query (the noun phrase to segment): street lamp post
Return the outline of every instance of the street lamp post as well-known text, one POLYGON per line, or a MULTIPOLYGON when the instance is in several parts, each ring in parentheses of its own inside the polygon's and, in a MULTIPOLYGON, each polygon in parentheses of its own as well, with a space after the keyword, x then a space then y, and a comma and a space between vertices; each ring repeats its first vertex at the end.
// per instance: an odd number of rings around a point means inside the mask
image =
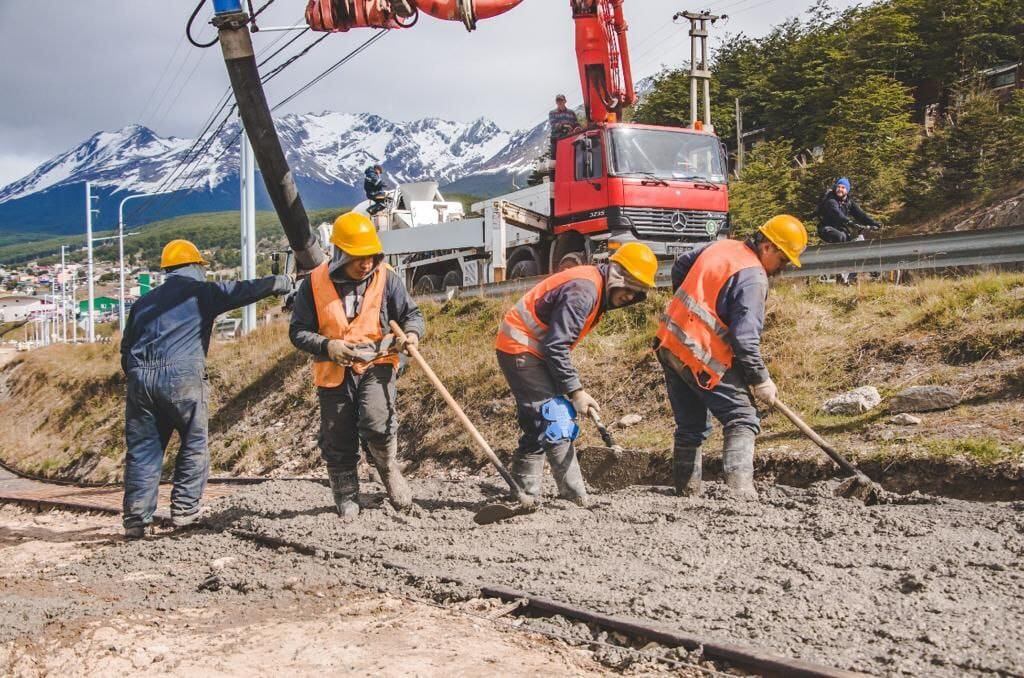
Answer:
POLYGON ((126 197, 120 202, 119 209, 118 230, 119 252, 119 323, 120 329, 123 333, 126 324, 125 305, 125 275, 124 252, 124 207, 125 203, 132 199, 169 193, 172 191, 160 191, 158 192, 133 194, 126 197))

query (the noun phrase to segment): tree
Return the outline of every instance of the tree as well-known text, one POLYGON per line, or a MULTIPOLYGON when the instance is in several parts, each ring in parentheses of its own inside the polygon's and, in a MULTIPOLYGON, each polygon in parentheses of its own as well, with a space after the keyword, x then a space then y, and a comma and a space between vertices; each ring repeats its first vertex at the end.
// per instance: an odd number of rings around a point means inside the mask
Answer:
MULTIPOLYGON (((812 174, 820 176, 822 172, 831 179, 841 176, 848 176, 857 189, 858 200, 871 210, 887 214, 894 212, 904 194, 907 170, 918 142, 918 127, 911 122, 910 113, 913 99, 902 84, 887 76, 871 76, 837 101, 830 114, 830 125, 826 130, 823 166, 812 174)), ((813 186, 813 194, 820 194, 821 186, 813 186)))
POLYGON ((741 178, 730 183, 730 217, 734 234, 744 236, 753 232, 772 216, 783 213, 793 213, 799 180, 793 164, 791 143, 784 139, 761 143, 753 148, 749 154, 741 178))

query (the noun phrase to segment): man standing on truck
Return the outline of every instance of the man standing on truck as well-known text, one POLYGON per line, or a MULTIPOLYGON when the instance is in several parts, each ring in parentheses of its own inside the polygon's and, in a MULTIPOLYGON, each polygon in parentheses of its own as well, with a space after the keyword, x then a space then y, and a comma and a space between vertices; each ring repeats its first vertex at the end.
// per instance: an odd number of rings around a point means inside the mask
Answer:
POLYGON ((496 349, 498 363, 516 401, 518 422, 522 433, 512 464, 511 473, 523 491, 539 498, 545 454, 548 458, 560 497, 586 505, 587 493, 573 445, 579 431, 577 416, 587 417, 589 410, 600 411, 598 402, 583 389, 579 376, 570 359, 570 352, 596 325, 607 310, 622 308, 642 301, 654 286, 658 265, 654 253, 645 245, 633 242, 622 245, 605 264, 577 266, 549 276, 524 295, 505 315, 497 336, 496 349))
POLYGON ((761 429, 754 399, 770 406, 778 395, 760 351, 769 278, 781 272, 790 263, 800 267, 800 257, 807 245, 808 235, 801 221, 787 214, 771 218, 748 241, 720 240, 678 256, 671 272, 674 295, 661 318, 654 345, 663 370, 675 422, 673 472, 674 488, 680 496, 700 496, 702 489, 702 445, 712 430, 709 413, 721 422, 724 430, 723 467, 726 485, 738 498, 756 500, 758 496, 753 483, 753 457, 755 440, 761 429))
POLYGON ((175 461, 170 511, 173 524, 180 527, 194 523, 199 515, 199 505, 209 473, 208 426, 209 385, 206 379, 205 363, 214 323, 218 315, 251 304, 269 296, 289 294, 293 284, 288 276, 270 276, 258 280, 229 282, 206 282, 205 261, 193 242, 174 239, 163 248, 160 267, 168 274, 164 283, 139 299, 132 307, 121 341, 121 365, 127 377, 125 428, 127 451, 125 459, 123 521, 126 539, 143 538, 156 509, 164 453, 172 432, 177 430, 182 444, 175 461))
POLYGON ((320 425, 319 442, 338 514, 346 518, 356 517, 360 512, 358 466, 360 439, 364 442, 394 508, 405 511, 412 506, 412 493, 399 468, 397 456, 396 373, 400 359, 393 349, 404 350, 408 344, 416 346, 425 329, 422 314, 407 292, 400 277, 384 263, 383 247, 369 217, 353 212, 339 216, 332 227, 331 242, 337 247, 331 261, 321 264, 300 286, 295 298, 289 336, 295 347, 314 355, 313 373, 320 404, 320 425), (407 335, 407 344, 392 346, 393 337, 387 329, 391 320, 397 321, 407 335))
POLYGON ((382 178, 383 168, 381 165, 377 164, 367 169, 364 173, 364 190, 367 199, 371 200, 374 204, 367 209, 368 214, 372 216, 387 208, 386 192, 387 187, 382 178))
POLYGON ((579 119, 574 111, 568 108, 566 104, 567 100, 565 94, 557 94, 556 99, 556 107, 549 112, 550 141, 551 149, 551 159, 555 160, 557 142, 561 139, 572 134, 580 125, 579 119))

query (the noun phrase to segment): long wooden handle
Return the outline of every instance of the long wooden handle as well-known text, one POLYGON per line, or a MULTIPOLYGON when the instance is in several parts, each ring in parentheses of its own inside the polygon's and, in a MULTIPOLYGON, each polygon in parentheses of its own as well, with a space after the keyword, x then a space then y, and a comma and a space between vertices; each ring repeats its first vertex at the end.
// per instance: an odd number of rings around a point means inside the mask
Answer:
MULTIPOLYGON (((407 351, 422 370, 429 380, 451 409, 462 426, 469 434, 476 445, 486 456, 515 494, 522 504, 530 499, 522 490, 494 452, 488 443, 422 356, 416 347, 407 345, 407 351)), ((407 340, 406 334, 398 324, 392 320, 390 326, 395 335, 403 342, 407 340)))
POLYGON ((820 448, 837 464, 845 471, 851 475, 861 475, 863 474, 841 454, 819 435, 792 410, 777 398, 771 404, 781 411, 794 425, 820 448))

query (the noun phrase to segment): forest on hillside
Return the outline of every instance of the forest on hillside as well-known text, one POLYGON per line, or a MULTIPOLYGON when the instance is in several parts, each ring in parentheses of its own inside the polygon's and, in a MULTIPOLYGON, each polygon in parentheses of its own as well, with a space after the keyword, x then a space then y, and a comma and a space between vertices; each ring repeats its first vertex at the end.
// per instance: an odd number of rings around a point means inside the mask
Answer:
MULTIPOLYGON (((757 146, 747 151, 744 168, 731 183, 731 214, 735 230, 747 233, 775 213, 790 212, 812 221, 819 200, 838 176, 849 176, 860 203, 890 225, 921 219, 983 197, 1024 177, 1024 90, 997 95, 991 91, 990 69, 1024 60, 1024 0, 890 0, 837 12, 821 0, 803 17, 784 21, 761 38, 728 34, 713 58, 712 119, 717 133, 735 154, 735 101, 739 100, 745 131, 760 130, 757 146)), ((635 121, 657 124, 688 125, 689 83, 685 69, 659 73, 653 88, 634 110, 635 121)))

